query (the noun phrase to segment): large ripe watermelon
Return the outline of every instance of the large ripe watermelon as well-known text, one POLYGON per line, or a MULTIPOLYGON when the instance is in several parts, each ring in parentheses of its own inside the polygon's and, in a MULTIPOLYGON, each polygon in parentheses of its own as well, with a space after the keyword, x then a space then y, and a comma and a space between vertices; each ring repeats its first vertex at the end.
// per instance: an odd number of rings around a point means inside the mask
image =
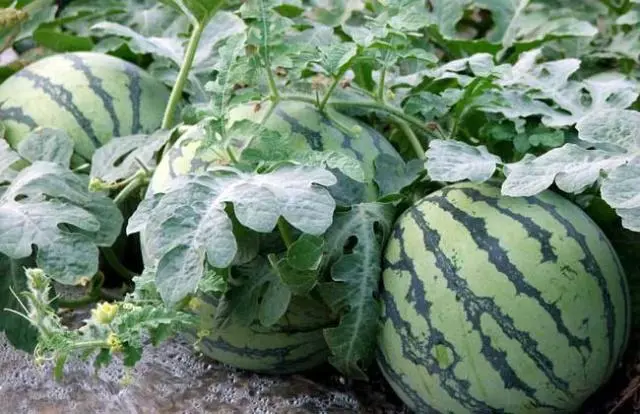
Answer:
POLYGON ((378 362, 387 380, 409 407, 419 413, 541 413, 572 412, 610 376, 626 345, 629 332, 629 294, 624 272, 616 254, 604 234, 580 208, 551 191, 527 198, 503 197, 495 184, 458 183, 428 195, 402 214, 395 225, 384 255, 382 328, 380 332, 378 362))
MULTIPOLYGON (((233 367, 268 374, 284 374, 300 372, 313 368, 326 362, 329 351, 323 335, 323 329, 332 326, 333 319, 325 305, 313 299, 293 296, 287 312, 275 326, 264 327, 257 321, 248 326, 233 319, 223 328, 210 333, 198 340, 192 332, 186 335, 197 344, 197 348, 206 356, 233 367)), ((212 325, 212 319, 215 315, 216 297, 203 295, 198 315, 200 316, 202 329, 208 330, 212 325)))
MULTIPOLYGON (((365 178, 369 184, 367 196, 369 200, 377 199, 377 190, 373 182, 374 170, 374 161, 377 156, 384 153, 400 158, 400 156, 391 144, 380 134, 365 124, 330 109, 324 114, 311 105, 299 102, 281 101, 265 123, 265 127, 278 132, 287 139, 288 150, 295 150, 301 152, 331 150, 342 153, 360 161, 365 174, 365 178)), ((202 172, 209 166, 222 160, 220 154, 210 151, 197 157, 195 155, 202 143, 205 132, 195 129, 181 137, 157 167, 150 185, 150 194, 164 191, 174 177, 192 172, 202 172)), ((259 124, 269 110, 265 104, 258 111, 253 103, 234 108, 229 115, 229 124, 247 119, 259 124)), ((260 140, 253 140, 248 148, 256 148, 261 144, 260 140)), ((243 143, 237 145, 242 148, 243 143)))
POLYGON ((118 58, 99 53, 87 52, 75 52, 54 55, 34 62, 11 76, 0 85, 0 119, 6 128, 6 139, 13 148, 30 131, 38 126, 64 129, 75 141, 74 165, 90 161, 94 150, 113 137, 152 132, 159 128, 169 96, 168 88, 138 67, 118 58))

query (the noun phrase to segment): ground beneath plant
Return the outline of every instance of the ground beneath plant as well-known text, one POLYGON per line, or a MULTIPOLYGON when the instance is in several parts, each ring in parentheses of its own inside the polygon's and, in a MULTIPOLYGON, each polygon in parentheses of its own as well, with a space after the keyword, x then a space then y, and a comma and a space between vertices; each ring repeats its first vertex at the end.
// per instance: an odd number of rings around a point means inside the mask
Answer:
MULTIPOLYGON (((0 401, 2 413, 37 414, 139 414, 244 413, 259 414, 348 413, 397 414, 408 413, 383 382, 378 372, 369 384, 347 384, 332 370, 322 370, 308 375, 278 376, 259 375, 232 369, 193 354, 190 345, 177 339, 146 350, 143 359, 129 375, 130 383, 123 383, 126 372, 121 365, 116 364, 95 374, 90 362, 73 361, 68 364, 62 381, 54 382, 50 366, 37 367, 30 356, 12 348, 1 335, 0 340, 0 401)), ((636 369, 640 358, 630 354, 625 367, 615 374, 614 380, 589 400, 581 412, 586 414, 609 413, 614 407, 616 413, 640 412, 636 389, 640 382, 636 369), (625 404, 615 407, 624 398, 625 404)))

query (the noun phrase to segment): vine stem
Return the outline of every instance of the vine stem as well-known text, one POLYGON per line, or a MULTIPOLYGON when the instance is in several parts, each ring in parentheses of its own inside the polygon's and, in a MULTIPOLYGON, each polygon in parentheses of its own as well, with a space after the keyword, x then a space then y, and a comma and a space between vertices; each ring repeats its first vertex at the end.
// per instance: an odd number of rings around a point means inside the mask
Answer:
POLYGON ((116 255, 111 248, 105 248, 107 247, 101 249, 104 257, 107 262, 112 268, 122 279, 127 281, 131 281, 135 275, 135 274, 124 266, 120 261, 116 255))
MULTIPOLYGON (((337 106, 357 107, 375 109, 396 116, 396 117, 405 121, 409 124, 415 126, 429 135, 434 136, 434 132, 421 120, 410 115, 405 114, 403 111, 390 105, 372 100, 332 100, 327 103, 328 105, 337 106)), ((286 94, 288 95, 281 95, 281 99, 284 100, 298 101, 316 104, 315 100, 311 97, 303 95, 286 94)))
POLYGON ((334 80, 325 94, 322 99, 318 106, 319 111, 323 111, 327 103, 333 92, 339 83, 343 76, 342 72, 340 75, 334 78, 334 80))
POLYGON ((418 138, 411 128, 407 122, 399 118, 392 114, 392 118, 398 126, 403 132, 405 134, 418 158, 422 160, 426 159, 426 153, 423 147, 418 138))
POLYGON ((118 205, 122 204, 127 198, 130 194, 143 184, 144 180, 142 176, 138 175, 138 176, 126 185, 114 199, 114 204, 118 205))
POLYGON ((172 90, 164 115, 161 127, 163 129, 169 129, 173 122, 175 110, 179 102, 194 59, 198 44, 202 35, 205 25, 199 22, 193 22, 193 30, 190 37, 182 64, 175 84, 172 90))
POLYGON ((384 102, 384 90, 386 74, 386 67, 383 67, 383 68, 380 75, 379 85, 377 93, 377 98, 380 102, 384 102))

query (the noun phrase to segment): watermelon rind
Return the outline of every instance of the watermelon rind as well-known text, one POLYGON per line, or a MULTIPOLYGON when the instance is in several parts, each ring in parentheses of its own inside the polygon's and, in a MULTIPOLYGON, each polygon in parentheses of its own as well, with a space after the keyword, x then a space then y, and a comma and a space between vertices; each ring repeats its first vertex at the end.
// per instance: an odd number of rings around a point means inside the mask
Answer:
POLYGON ((285 315, 274 326, 264 326, 257 320, 249 324, 234 317, 220 328, 213 328, 218 298, 212 294, 201 294, 197 312, 200 323, 198 332, 189 332, 184 335, 196 345, 197 350, 207 357, 237 369, 273 375, 297 373, 306 371, 326 363, 329 352, 323 333, 324 328, 333 326, 334 319, 325 305, 312 297, 293 296, 285 315))
MULTIPOLYGON (((264 123, 265 128, 279 132, 286 139, 287 151, 302 153, 312 151, 335 151, 358 160, 362 166, 367 186, 366 197, 370 202, 378 198, 378 191, 373 179, 375 174, 374 161, 380 154, 387 154, 401 159, 399 154, 383 135, 364 123, 328 108, 324 113, 312 105, 307 103, 291 101, 280 101, 271 113, 267 105, 245 104, 234 107, 229 114, 228 127, 245 119, 259 125, 268 114, 268 118, 264 123)), ((206 133, 204 125, 195 125, 179 138, 157 167, 150 183, 149 194, 165 192, 172 180, 185 174, 203 172, 211 166, 228 163, 224 150, 212 146, 203 150, 206 133)), ((261 142, 258 138, 249 143, 241 142, 231 142, 230 150, 234 151, 237 158, 244 149, 260 147, 261 142)))
POLYGON ((383 308, 378 343, 378 364, 393 390, 413 411, 421 413, 542 413, 573 412, 608 379, 619 363, 629 338, 630 316, 629 291, 624 271, 613 247, 600 228, 577 205, 549 190, 532 197, 501 197, 499 184, 464 182, 448 186, 424 197, 399 216, 384 252, 382 298, 383 308))
POLYGON ((5 138, 13 149, 31 131, 38 127, 56 128, 66 131, 75 142, 73 166, 90 162, 94 151, 112 138, 141 133, 152 133, 160 127, 170 92, 166 86, 139 67, 122 59, 101 53, 89 52, 72 52, 53 55, 37 60, 9 77, 0 86, 0 119, 6 127, 5 138))

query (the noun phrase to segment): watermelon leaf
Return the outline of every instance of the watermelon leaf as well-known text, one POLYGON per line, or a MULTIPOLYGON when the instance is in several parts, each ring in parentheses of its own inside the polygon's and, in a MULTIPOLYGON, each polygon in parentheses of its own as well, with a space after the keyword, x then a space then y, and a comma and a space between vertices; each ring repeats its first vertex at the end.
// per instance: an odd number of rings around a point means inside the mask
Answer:
POLYGON ((465 180, 478 181, 486 181, 494 174, 497 164, 501 162, 500 158, 495 155, 489 153, 485 146, 472 146, 462 142, 458 141, 432 140, 427 154, 426 168, 431 179, 437 181, 447 181, 452 182, 465 180))
POLYGON ((324 240, 320 237, 307 234, 302 234, 289 248, 287 252, 287 261, 292 267, 298 270, 316 270, 320 266, 324 248, 324 240))
POLYGON ((263 257, 258 257, 249 263, 235 267, 230 278, 233 288, 226 291, 219 300, 214 319, 213 329, 223 329, 232 320, 243 325, 248 326, 258 319, 263 326, 270 326, 276 323, 285 313, 289 305, 291 297, 291 290, 281 281, 272 265, 263 257))
POLYGON ((4 332, 9 342, 19 349, 23 350, 27 352, 32 352, 37 340, 37 332, 29 322, 18 315, 17 315, 6 310, 9 309, 20 312, 25 311, 21 307, 18 301, 11 291, 16 292, 21 292, 26 290, 26 278, 24 272, 24 268, 35 266, 33 256, 21 259, 12 259, 0 253, 0 332, 4 332))
POLYGON ((155 156, 160 149, 168 142, 172 135, 172 131, 160 130, 155 133, 148 135, 141 134, 137 135, 113 138, 108 142, 96 150, 93 155, 90 175, 92 179, 98 179, 102 182, 108 184, 113 184, 119 181, 129 178, 142 168, 141 163, 148 168, 152 168, 156 166, 155 156))
POLYGON ((113 201, 101 193, 89 193, 87 178, 77 175, 57 164, 49 162, 38 161, 19 172, 13 181, 0 198, 0 252, 13 259, 22 259, 32 255, 34 245, 38 248, 36 259, 37 266, 44 269, 57 281, 68 284, 74 284, 85 278, 91 278, 98 270, 98 246, 111 246, 121 231, 123 217, 113 201))
POLYGON ((321 58, 320 63, 330 76, 337 77, 341 73, 345 67, 351 63, 352 59, 356 57, 358 50, 356 43, 338 43, 321 48, 321 58))
POLYGON ((381 197, 402 193, 401 191, 415 182, 424 174, 423 162, 417 158, 405 163, 403 160, 388 154, 382 154, 374 160, 375 171, 375 175, 374 179, 379 188, 381 197))
POLYGON ((325 187, 335 184, 336 180, 332 174, 324 169, 284 164, 265 174, 244 173, 236 169, 219 167, 200 175, 191 175, 174 182, 166 194, 157 194, 143 201, 132 217, 127 229, 128 234, 144 230, 152 259, 157 265, 157 285, 163 300, 173 305, 195 291, 204 271, 204 259, 214 268, 225 268, 231 264, 238 253, 238 243, 232 229, 232 222, 225 209, 226 203, 233 203, 235 216, 240 224, 256 232, 268 233, 274 230, 280 216, 300 231, 313 235, 321 235, 331 225, 335 202, 325 187))
POLYGON ((222 0, 161 0, 164 2, 172 5, 191 18, 201 24, 206 24, 214 15, 217 11, 224 3, 222 0))
POLYGON ((16 170, 12 168, 12 165, 21 159, 19 155, 12 149, 6 141, 0 139, 0 184, 11 181, 16 176, 17 172, 16 170))
POLYGON ((19 142, 17 149, 19 154, 25 159, 31 162, 40 161, 47 161, 59 164, 64 167, 69 167, 73 153, 74 143, 67 133, 61 129, 42 128, 38 128, 27 135, 23 140, 19 142))
POLYGON ((240 56, 243 56, 246 39, 246 35, 244 33, 230 36, 219 50, 220 58, 214 67, 218 74, 215 81, 207 83, 206 90, 212 94, 210 106, 212 110, 212 116, 220 119, 223 125, 229 102, 232 96, 231 91, 236 84, 242 81, 244 73, 239 68, 237 61, 240 56))
POLYGON ((331 269, 332 281, 319 284, 319 290, 324 300, 332 310, 342 315, 338 327, 325 329, 325 337, 331 351, 330 362, 345 375, 352 378, 367 379, 366 375, 362 368, 371 362, 375 346, 379 314, 379 303, 377 299, 378 285, 381 275, 381 262, 382 250, 394 221, 395 209, 392 204, 372 203, 353 205, 349 211, 336 213, 334 222, 326 234, 326 251, 332 264, 331 269))

